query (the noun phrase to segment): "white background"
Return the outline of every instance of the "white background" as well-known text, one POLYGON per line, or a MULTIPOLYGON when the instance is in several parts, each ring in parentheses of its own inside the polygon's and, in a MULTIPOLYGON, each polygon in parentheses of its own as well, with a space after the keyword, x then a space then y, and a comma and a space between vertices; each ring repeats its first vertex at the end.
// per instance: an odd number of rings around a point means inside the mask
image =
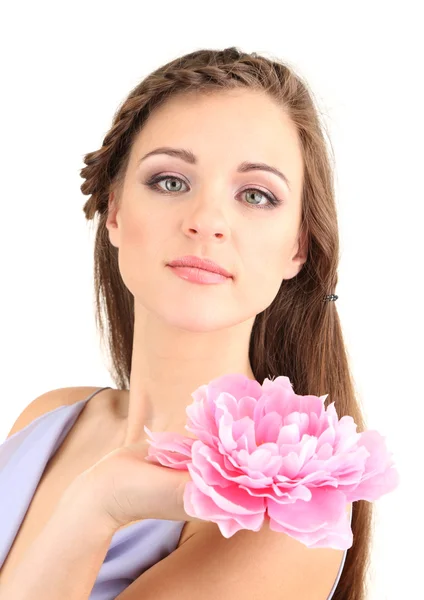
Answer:
POLYGON ((342 252, 337 305, 368 426, 384 434, 401 476, 400 488, 376 501, 377 520, 372 558, 370 600, 396 600, 421 596, 423 517, 418 485, 423 471, 419 442, 423 440, 423 353, 422 349, 423 319, 423 137, 422 22, 418 17, 420 2, 237 2, 85 2, 3 2, 0 15, 1 73, 1 279, 0 310, 2 394, 0 400, 0 440, 4 440, 18 415, 35 398, 47 390, 70 386, 114 386, 101 353, 94 322, 92 258, 94 235, 81 210, 86 199, 80 191, 83 154, 99 148, 117 107, 136 83, 157 67, 178 56, 202 47, 218 49, 233 45, 287 61, 305 77, 314 92, 329 129, 336 158, 336 184, 342 252))

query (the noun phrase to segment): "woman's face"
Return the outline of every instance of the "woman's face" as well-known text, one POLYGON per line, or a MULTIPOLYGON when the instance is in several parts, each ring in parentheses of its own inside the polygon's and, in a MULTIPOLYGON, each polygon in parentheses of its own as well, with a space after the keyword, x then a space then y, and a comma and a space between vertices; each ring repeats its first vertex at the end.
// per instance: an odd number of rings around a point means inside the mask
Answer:
POLYGON ((209 331, 229 327, 254 318, 273 302, 283 280, 295 277, 306 259, 306 249, 298 238, 301 215, 303 164, 296 130, 282 110, 264 93, 240 90, 205 96, 194 93, 172 98, 153 112, 134 142, 124 182, 119 206, 113 203, 114 195, 110 195, 107 226, 111 243, 119 249, 119 267, 124 282, 134 297, 136 306, 142 307, 173 326, 191 331, 209 331), (179 278, 167 263, 186 254, 211 258, 234 276, 223 284, 202 285, 179 278), (275 174, 261 170, 238 171, 239 165, 245 161, 270 165, 282 172, 289 184, 275 174), (160 147, 183 149, 194 156, 190 161, 163 153, 142 157, 160 147), (150 186, 146 182, 159 175, 168 177, 150 186))

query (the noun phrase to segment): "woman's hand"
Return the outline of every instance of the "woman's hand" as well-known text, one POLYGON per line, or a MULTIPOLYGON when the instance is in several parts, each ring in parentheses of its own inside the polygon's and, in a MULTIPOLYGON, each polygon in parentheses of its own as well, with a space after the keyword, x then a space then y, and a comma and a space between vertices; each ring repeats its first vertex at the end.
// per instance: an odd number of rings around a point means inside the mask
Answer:
POLYGON ((186 514, 183 499, 185 484, 192 480, 189 472, 153 464, 144 460, 148 453, 147 441, 118 448, 109 453, 94 465, 77 477, 69 491, 72 499, 83 506, 87 501, 101 519, 105 519, 113 531, 131 522, 143 519, 158 519, 182 521, 200 521, 186 514))

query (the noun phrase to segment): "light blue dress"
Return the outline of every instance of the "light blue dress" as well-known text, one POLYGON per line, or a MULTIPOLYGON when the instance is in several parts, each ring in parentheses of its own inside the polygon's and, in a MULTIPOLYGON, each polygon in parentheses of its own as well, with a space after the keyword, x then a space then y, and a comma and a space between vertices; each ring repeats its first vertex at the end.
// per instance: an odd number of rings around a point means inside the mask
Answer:
MULTIPOLYGON (((0 569, 5 561, 49 459, 53 456, 66 437, 85 405, 94 395, 110 387, 105 387, 97 390, 87 398, 70 405, 64 405, 42 415, 4 441, 0 446, 0 569)), ((90 595, 90 600, 112 600, 122 592, 145 571, 174 551, 177 547, 185 521, 146 519, 138 522, 116 532, 112 539, 108 550, 90 595)), ((346 556, 346 552, 332 591, 326 600, 331 600, 340 577, 346 556)))

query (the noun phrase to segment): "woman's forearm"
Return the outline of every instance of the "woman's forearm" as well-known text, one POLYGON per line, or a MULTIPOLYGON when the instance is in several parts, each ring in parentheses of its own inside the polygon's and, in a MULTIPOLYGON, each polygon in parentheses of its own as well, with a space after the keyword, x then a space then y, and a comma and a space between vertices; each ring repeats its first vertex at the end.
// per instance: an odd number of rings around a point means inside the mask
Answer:
POLYGON ((9 581, 0 588, 0 600, 88 600, 115 531, 111 528, 90 505, 87 496, 81 494, 76 496, 65 494, 45 527, 24 555, 22 560, 13 572, 9 581), (88 502, 83 502, 85 496, 88 502))

